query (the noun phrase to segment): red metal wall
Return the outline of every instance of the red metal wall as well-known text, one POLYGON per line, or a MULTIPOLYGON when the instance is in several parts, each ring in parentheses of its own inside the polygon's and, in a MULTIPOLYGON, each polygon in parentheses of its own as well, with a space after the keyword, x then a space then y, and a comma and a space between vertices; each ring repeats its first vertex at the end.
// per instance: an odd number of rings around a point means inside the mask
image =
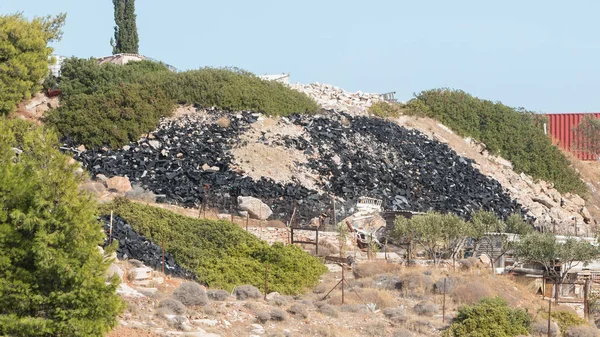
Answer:
POLYGON ((547 127, 547 131, 554 143, 563 149, 572 153, 582 160, 595 160, 593 155, 583 151, 578 150, 574 148, 574 133, 573 129, 580 123, 584 116, 591 115, 595 118, 600 118, 600 113, 562 113, 558 114, 546 114, 549 124, 547 127))

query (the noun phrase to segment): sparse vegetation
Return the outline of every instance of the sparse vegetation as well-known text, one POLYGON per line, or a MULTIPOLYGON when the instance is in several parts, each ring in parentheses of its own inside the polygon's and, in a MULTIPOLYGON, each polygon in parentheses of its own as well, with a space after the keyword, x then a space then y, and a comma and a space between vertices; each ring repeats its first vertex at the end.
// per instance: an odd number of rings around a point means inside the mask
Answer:
POLYGON ((583 195, 587 195, 587 188, 562 152, 552 144, 550 138, 545 135, 541 126, 544 117, 521 108, 517 109, 506 106, 499 102, 494 102, 477 98, 460 90, 442 89, 433 89, 416 94, 415 98, 409 102, 408 107, 412 114, 425 115, 439 120, 455 132, 464 137, 469 136, 485 144, 490 153, 499 155, 511 161, 516 172, 524 172, 535 178, 553 182, 557 190, 561 192, 571 192, 583 195))
POLYGON ((589 326, 574 326, 576 327, 571 327, 567 329, 565 333, 565 337, 599 337, 599 330, 589 326))
POLYGON ((584 116, 580 124, 575 127, 573 140, 575 149, 586 152, 594 156, 597 161, 600 154, 600 119, 596 118, 592 115, 584 116))
POLYGON ((172 253, 176 261, 187 269, 197 271, 198 281, 207 283, 211 287, 232 290, 236 287, 249 284, 258 287, 264 286, 264 275, 266 263, 269 263, 269 275, 268 284, 269 290, 285 294, 297 294, 317 285, 319 276, 328 269, 317 259, 312 257, 298 247, 275 244, 271 246, 234 224, 227 221, 215 221, 185 217, 163 209, 137 204, 122 198, 101 206, 102 214, 110 214, 110 210, 124 219, 139 233, 157 242, 164 240, 166 250, 172 253))

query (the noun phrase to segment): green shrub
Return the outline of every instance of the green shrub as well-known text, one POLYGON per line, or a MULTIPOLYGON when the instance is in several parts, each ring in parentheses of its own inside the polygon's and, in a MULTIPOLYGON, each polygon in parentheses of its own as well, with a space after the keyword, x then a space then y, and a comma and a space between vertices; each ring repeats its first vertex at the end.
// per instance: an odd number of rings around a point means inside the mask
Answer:
POLYGON ((439 120, 461 136, 469 136, 486 144, 488 149, 491 153, 499 155, 511 161, 516 171, 521 171, 535 178, 553 182, 559 192, 573 192, 582 195, 587 194, 587 188, 577 172, 571 167, 569 162, 562 152, 552 144, 550 138, 545 135, 541 126, 545 118, 521 108, 517 109, 506 106, 499 102, 494 102, 480 99, 459 90, 441 89, 434 89, 419 93, 408 105, 411 112, 420 115, 425 115, 439 120))
POLYGON ((45 84, 49 87, 58 87, 61 91, 61 107, 50 112, 47 118, 48 124, 55 126, 63 137, 69 137, 89 147, 98 147, 103 145, 118 147, 135 140, 143 133, 147 133, 155 128, 160 117, 171 115, 175 103, 192 104, 203 107, 216 107, 226 110, 251 110, 271 115, 289 115, 295 113, 315 113, 319 106, 310 98, 304 94, 291 89, 280 83, 264 81, 250 73, 236 69, 222 69, 208 68, 178 73, 171 72, 162 64, 149 61, 130 62, 124 65, 107 64, 99 65, 95 59, 70 58, 64 61, 61 72, 61 77, 57 79, 49 78, 45 84))
POLYGON ((242 110, 250 110, 264 113, 268 115, 286 116, 295 113, 315 113, 319 108, 315 101, 304 94, 289 88, 281 83, 262 80, 253 74, 234 68, 204 68, 200 69, 179 73, 155 73, 145 77, 141 82, 149 88, 163 88, 172 99, 181 104, 193 104, 205 107, 217 107, 222 109, 235 111, 242 110))
POLYGON ((8 15, 0 15, 0 116, 5 115, 15 110, 16 106, 24 99, 28 99, 40 89, 39 82, 47 75, 50 56, 53 50, 48 46, 49 42, 60 40, 62 34, 61 28, 67 15, 61 14, 55 17, 35 18, 31 20, 26 19, 21 13, 8 15))
POLYGON ((121 85, 110 86, 100 89, 93 94, 80 93, 70 96, 68 100, 64 100, 60 107, 49 112, 45 120, 48 125, 55 128, 64 137, 70 137, 78 143, 93 148, 104 146, 116 148, 137 140, 141 134, 150 132, 156 128, 160 117, 169 116, 173 109, 173 103, 160 91, 150 92, 139 84, 125 83, 121 85))
MULTIPOLYGON (((552 320, 557 323, 563 336, 565 336, 568 329, 572 327, 583 326, 587 325, 587 322, 576 314, 572 312, 559 310, 560 311, 553 311, 551 314, 552 320)), ((549 314, 545 313, 541 315, 544 319, 548 319, 548 315, 549 314)))
POLYGON ((399 117, 403 111, 401 107, 398 103, 391 103, 383 101, 375 103, 370 106, 368 111, 370 114, 378 116, 383 118, 392 117, 399 117))
POLYGON ((528 313, 523 310, 510 308, 506 301, 498 297, 494 298, 485 298, 475 305, 461 307, 451 325, 443 334, 446 337, 452 336, 457 337, 461 336, 482 337, 492 336, 495 337, 504 337, 522 335, 527 335, 531 322, 531 318, 528 313))
POLYGON ((269 264, 268 292, 274 291, 284 294, 296 294, 316 285, 320 275, 328 269, 316 259, 310 256, 298 247, 276 244, 272 246, 245 231, 235 224, 227 221, 215 221, 185 217, 162 209, 129 202, 125 199, 117 199, 111 203, 103 205, 101 209, 104 214, 112 211, 123 218, 139 233, 157 242, 164 240, 166 250, 172 253, 177 262, 188 269, 195 270, 200 282, 205 282, 211 287, 224 289, 229 291, 238 286, 249 284, 262 289, 264 285, 265 265, 269 264))

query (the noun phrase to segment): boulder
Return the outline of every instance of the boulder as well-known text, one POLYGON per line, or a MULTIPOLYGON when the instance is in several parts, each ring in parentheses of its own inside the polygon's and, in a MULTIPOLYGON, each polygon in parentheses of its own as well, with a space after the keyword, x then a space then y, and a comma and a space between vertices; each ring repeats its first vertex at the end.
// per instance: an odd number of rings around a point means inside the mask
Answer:
POLYGON ((536 197, 533 197, 532 200, 533 201, 543 205, 550 209, 556 206, 557 206, 555 202, 551 198, 546 195, 543 194, 536 197))
POLYGON ((98 195, 104 194, 107 190, 103 183, 99 182, 88 182, 81 185, 80 188, 85 191, 98 195))
POLYGON ((132 186, 128 178, 126 177, 115 176, 107 180, 106 183, 109 190, 113 192, 124 193, 125 193, 132 190, 132 186))
POLYGON ((272 215, 272 211, 269 206, 264 203, 259 199, 252 197, 247 197, 239 196, 237 200, 238 204, 240 210, 248 212, 251 217, 256 219, 265 220, 272 215))

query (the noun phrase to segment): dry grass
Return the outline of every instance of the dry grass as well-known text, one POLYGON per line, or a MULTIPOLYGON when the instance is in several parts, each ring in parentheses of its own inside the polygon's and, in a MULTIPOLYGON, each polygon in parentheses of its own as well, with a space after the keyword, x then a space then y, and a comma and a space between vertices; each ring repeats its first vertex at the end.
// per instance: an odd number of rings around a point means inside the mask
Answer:
MULTIPOLYGON (((362 305, 372 303, 376 304, 376 309, 382 309, 394 306, 399 302, 392 292, 380 289, 364 288, 356 293, 347 289, 345 295, 344 304, 354 305, 358 304, 362 305)), ((329 298, 328 303, 338 306, 342 305, 341 296, 341 291, 338 291, 329 298)))
POLYGON ((363 278, 370 277, 381 274, 398 272, 402 270, 402 266, 398 264, 385 262, 386 261, 375 261, 371 262, 367 262, 359 264, 355 267, 354 272, 355 277, 359 278, 363 278))
POLYGON ((455 303, 462 304, 473 304, 479 301, 485 297, 490 297, 494 295, 490 289, 489 285, 484 284, 476 281, 477 282, 470 282, 457 287, 452 291, 451 296, 455 303))

